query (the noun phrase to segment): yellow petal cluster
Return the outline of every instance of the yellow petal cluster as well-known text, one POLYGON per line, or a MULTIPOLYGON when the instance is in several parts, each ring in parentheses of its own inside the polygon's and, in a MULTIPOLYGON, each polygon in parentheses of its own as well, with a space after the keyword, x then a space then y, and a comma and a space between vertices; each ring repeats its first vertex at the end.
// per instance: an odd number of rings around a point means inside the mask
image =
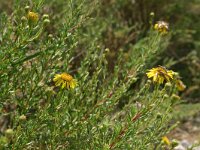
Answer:
POLYGON ((165 135, 163 138, 162 136, 162 142, 167 145, 170 145, 171 144, 169 140, 165 135))
POLYGON ((172 70, 168 70, 165 68, 161 66, 158 67, 150 69, 147 73, 146 72, 148 78, 153 78, 153 81, 159 83, 157 84, 162 84, 165 82, 163 81, 169 82, 173 79, 174 73, 172 70))
POLYGON ((37 13, 29 11, 27 15, 27 18, 29 22, 36 23, 39 19, 39 15, 37 13))
POLYGON ((168 32, 169 28, 169 24, 166 22, 162 21, 158 21, 154 26, 154 29, 158 31, 163 34, 169 33, 168 32))
POLYGON ((77 80, 75 79, 70 75, 66 73, 61 73, 63 74, 56 74, 53 79, 53 82, 54 80, 56 86, 61 86, 62 90, 64 88, 71 89, 69 88, 74 89, 77 85, 77 80))

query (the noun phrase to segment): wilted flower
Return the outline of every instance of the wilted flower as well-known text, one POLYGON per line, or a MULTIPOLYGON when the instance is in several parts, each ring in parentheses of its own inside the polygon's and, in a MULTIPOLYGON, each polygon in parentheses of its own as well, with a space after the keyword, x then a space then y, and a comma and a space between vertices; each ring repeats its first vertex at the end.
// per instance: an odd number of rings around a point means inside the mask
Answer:
POLYGON ((179 79, 176 80, 176 85, 179 91, 184 91, 186 87, 186 85, 179 79))
POLYGON ((148 73, 146 73, 148 78, 153 78, 153 81, 159 83, 157 84, 162 84, 164 81, 169 82, 173 79, 174 73, 172 70, 168 70, 164 67, 160 66, 159 67, 150 69, 148 73))
POLYGON ((161 33, 166 34, 168 32, 169 28, 169 24, 166 22, 162 21, 159 21, 154 25, 154 29, 160 32, 161 33))
POLYGON ((61 73, 63 74, 56 74, 53 80, 54 81, 56 86, 61 86, 62 89, 66 87, 67 89, 71 89, 69 88, 74 89, 77 85, 77 80, 75 79, 70 75, 66 73, 61 73))
POLYGON ((170 145, 171 144, 169 140, 165 135, 163 138, 162 136, 162 142, 167 145, 170 145))
POLYGON ((31 23, 36 23, 39 19, 39 15, 37 13, 29 11, 27 17, 28 21, 31 23))

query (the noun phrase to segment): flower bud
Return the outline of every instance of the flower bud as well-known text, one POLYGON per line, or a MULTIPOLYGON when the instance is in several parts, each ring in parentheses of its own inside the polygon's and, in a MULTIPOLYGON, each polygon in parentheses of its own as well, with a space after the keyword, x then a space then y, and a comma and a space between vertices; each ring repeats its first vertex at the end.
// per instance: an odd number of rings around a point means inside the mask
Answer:
POLYGON ((43 20, 48 19, 49 19, 49 15, 48 14, 44 14, 42 17, 43 20))
POLYGON ((152 12, 151 11, 150 16, 155 16, 155 14, 156 13, 152 12))
POLYGON ((172 97, 172 99, 176 100, 180 100, 180 96, 179 96, 175 94, 173 94, 172 97))
POLYGON ((111 49, 107 48, 106 47, 105 52, 110 52, 110 50, 111 49))
POLYGON ((24 15, 21 19, 21 20, 24 24, 27 20, 27 19, 24 15))
POLYGON ((171 88, 172 86, 173 85, 169 82, 168 81, 165 85, 165 87, 171 88))
POLYGON ((25 10, 27 13, 30 9, 30 6, 25 6, 25 10))
POLYGON ((49 38, 53 38, 53 35, 51 34, 48 35, 49 38))
POLYGON ((13 129, 8 129, 5 131, 5 135, 7 138, 11 138, 14 134, 14 133, 13 129))
POLYGON ((150 104, 149 106, 150 108, 154 108, 155 106, 155 104, 150 104))
POLYGON ((45 19, 43 22, 45 26, 46 25, 50 23, 50 20, 49 19, 45 19))
POLYGON ((24 115, 21 115, 19 118, 19 120, 24 121, 28 118, 24 115))
POLYGON ((152 82, 152 81, 148 79, 147 82, 149 84, 153 83, 152 82))
POLYGON ((28 25, 24 28, 27 30, 31 27, 28 25))
POLYGON ((172 105, 174 105, 178 103, 179 103, 180 99, 180 97, 178 95, 174 94, 171 96, 171 101, 172 105))
POLYGON ((164 94, 164 96, 162 96, 166 99, 170 97, 169 96, 168 94, 164 94))

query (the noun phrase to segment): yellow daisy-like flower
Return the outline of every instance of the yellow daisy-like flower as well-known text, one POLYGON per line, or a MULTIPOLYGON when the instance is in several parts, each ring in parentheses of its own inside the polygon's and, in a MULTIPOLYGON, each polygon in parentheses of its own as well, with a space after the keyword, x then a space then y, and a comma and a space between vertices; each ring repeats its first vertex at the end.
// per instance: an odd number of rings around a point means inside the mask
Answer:
POLYGON ((54 81, 56 86, 61 86, 62 90, 64 88, 71 89, 69 88, 74 89, 77 85, 77 80, 75 79, 70 75, 66 73, 61 73, 63 74, 56 74, 54 77, 53 81, 54 81))
POLYGON ((165 135, 163 138, 162 136, 162 142, 167 145, 170 145, 171 144, 169 140, 165 135))
POLYGON ((161 33, 165 34, 168 33, 169 28, 169 24, 166 22, 162 21, 158 21, 154 26, 154 29, 160 32, 161 33))
POLYGON ((184 91, 186 87, 186 85, 179 79, 176 80, 176 85, 179 91, 184 91))
POLYGON ((163 84, 164 81, 169 82, 173 79, 174 73, 172 70, 168 70, 164 67, 160 66, 159 67, 150 69, 148 73, 146 73, 148 78, 153 78, 153 81, 158 83, 159 84, 163 84))
POLYGON ((27 15, 27 19, 32 23, 32 22, 35 23, 39 20, 39 15, 37 13, 29 11, 27 15))

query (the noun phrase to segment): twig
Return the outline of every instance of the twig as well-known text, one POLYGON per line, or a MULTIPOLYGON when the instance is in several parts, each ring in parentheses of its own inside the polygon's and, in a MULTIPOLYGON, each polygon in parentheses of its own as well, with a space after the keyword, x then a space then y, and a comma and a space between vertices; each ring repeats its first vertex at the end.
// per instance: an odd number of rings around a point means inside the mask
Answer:
MULTIPOLYGON (((95 104, 95 105, 90 111, 85 114, 82 120, 83 121, 85 121, 89 116, 93 110, 99 106, 101 105, 99 104, 103 104, 107 99, 102 99, 104 100, 101 100, 95 104)), ((107 96, 107 98, 111 98, 113 94, 112 90, 107 96)))
MULTIPOLYGON (((110 143, 109 149, 115 148, 114 147, 118 141, 122 138, 128 129, 129 127, 127 124, 120 132, 119 134, 111 144, 110 143)), ((141 116, 141 112, 138 112, 131 120, 132 123, 136 122, 141 116)))

